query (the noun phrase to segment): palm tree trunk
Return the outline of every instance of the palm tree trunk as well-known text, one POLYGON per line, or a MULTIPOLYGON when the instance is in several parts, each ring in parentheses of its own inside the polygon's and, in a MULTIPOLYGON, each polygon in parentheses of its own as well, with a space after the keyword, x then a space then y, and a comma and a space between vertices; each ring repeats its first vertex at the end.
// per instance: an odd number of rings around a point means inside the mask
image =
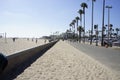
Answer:
MULTIPOLYGON (((80 19, 81 17, 80 24, 82 28, 82 14, 80 14, 80 19)), ((79 31, 80 41, 81 44, 81 28, 79 31)))
POLYGON ((74 40, 75 38, 75 22, 74 24, 74 40))
POLYGON ((79 30, 79 34, 80 42, 81 44, 81 30, 79 30))
POLYGON ((118 30, 117 32, 117 39, 118 37, 118 30))
POLYGON ((74 38, 74 26, 72 26, 72 38, 74 38))

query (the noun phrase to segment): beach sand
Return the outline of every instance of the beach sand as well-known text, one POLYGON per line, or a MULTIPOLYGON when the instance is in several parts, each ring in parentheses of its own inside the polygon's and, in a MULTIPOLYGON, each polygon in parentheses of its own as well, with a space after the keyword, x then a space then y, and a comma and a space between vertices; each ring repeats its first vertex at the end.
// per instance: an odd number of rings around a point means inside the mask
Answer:
MULTIPOLYGON (((14 41, 16 42, 13 42, 12 38, 7 38, 7 39, 6 43, 4 38, 0 38, 0 52, 4 54, 5 55, 10 55, 15 53, 18 52, 28 49, 34 47, 44 44, 45 44, 44 41, 44 39, 37 39, 37 43, 36 44, 36 40, 35 38, 32 42, 32 39, 27 40, 26 38, 19 38, 14 41)), ((48 43, 48 42, 49 41, 45 42, 48 43)))
POLYGON ((19 75, 14 79, 16 80, 120 80, 120 76, 119 76, 114 72, 110 69, 100 63, 92 58, 88 56, 84 53, 81 52, 67 43, 62 41, 60 41, 56 44, 50 49, 41 57, 36 60, 33 64, 26 69, 25 68, 24 72, 19 75))

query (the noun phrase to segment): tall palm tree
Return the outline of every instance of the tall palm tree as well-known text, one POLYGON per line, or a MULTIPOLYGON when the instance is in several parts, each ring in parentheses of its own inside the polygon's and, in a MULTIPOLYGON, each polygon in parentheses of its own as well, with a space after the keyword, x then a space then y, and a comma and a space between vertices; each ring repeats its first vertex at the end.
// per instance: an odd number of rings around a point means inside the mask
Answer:
POLYGON ((78 16, 75 18, 77 23, 77 27, 78 27, 78 23, 79 17, 78 16))
POLYGON ((74 33, 74 22, 72 21, 71 23, 73 31, 74 33))
POLYGON ((72 22, 68 25, 71 27, 72 27, 72 22))
POLYGON ((70 22, 69 26, 71 27, 72 25, 70 22))
POLYGON ((81 8, 78 12, 80 15, 80 24, 82 27, 82 18, 83 10, 81 8))
POLYGON ((73 20, 71 24, 72 24, 73 30, 73 40, 75 37, 75 24, 76 20, 73 20))
POLYGON ((120 31, 119 28, 114 29, 116 30, 117 36, 118 38, 118 32, 120 31))
POLYGON ((94 12, 93 14, 94 10, 94 2, 97 0, 92 0, 92 14, 91 27, 91 39, 90 44, 92 44, 92 40, 93 32, 93 16, 94 12))
POLYGON ((75 26, 76 20, 75 19, 71 22, 73 22, 74 28, 74 35, 75 33, 75 26))
POLYGON ((81 34, 84 30, 82 26, 79 26, 78 28, 79 34, 80 42, 81 44, 81 34))
MULTIPOLYGON (((75 18, 77 23, 77 29, 78 29, 78 20, 79 20, 79 17, 78 16, 75 18)), ((79 40, 79 36, 78 36, 78 40, 79 40)), ((78 30, 77 30, 78 31, 78 30)), ((78 32, 77 32, 78 33, 78 32)))
MULTIPOLYGON (((78 12, 80 16, 80 27, 82 27, 82 18, 83 10, 81 8, 78 12)), ((81 44, 81 34, 79 30, 79 34, 80 42, 81 44)))
POLYGON ((74 27, 73 29, 74 25, 73 27, 74 23, 72 21, 69 25, 71 28, 72 38, 74 38, 74 34, 73 36, 74 32, 74 27))
POLYGON ((109 31, 110 39, 112 36, 112 32, 113 24, 110 24, 109 27, 110 27, 109 29, 110 33, 109 31))
POLYGON ((72 24, 71 22, 69 25, 71 28, 71 33, 73 29, 72 24))
POLYGON ((84 44, 85 42, 85 8, 88 8, 88 5, 87 4, 83 2, 81 5, 82 9, 83 8, 84 20, 84 35, 83 33, 84 37, 84 44))
POLYGON ((112 30, 113 24, 108 25, 110 26, 110 30, 112 30))

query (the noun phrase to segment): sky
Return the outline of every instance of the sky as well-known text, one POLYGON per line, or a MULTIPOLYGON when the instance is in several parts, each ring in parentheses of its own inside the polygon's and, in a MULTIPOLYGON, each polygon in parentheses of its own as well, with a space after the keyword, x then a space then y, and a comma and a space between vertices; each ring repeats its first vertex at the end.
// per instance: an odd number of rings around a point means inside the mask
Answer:
MULTIPOLYGON (((48 36, 52 34, 57 31, 61 32, 60 33, 64 32, 71 27, 69 25, 75 17, 80 15, 76 12, 80 9, 82 9, 80 6, 81 3, 84 2, 88 4, 88 9, 86 9, 86 31, 91 29, 91 1, 93 0, 0 0, 0 33, 7 33, 7 37, 37 37, 48 36)), ((106 0, 106 5, 112 5, 112 9, 110 9, 110 23, 113 24, 113 28, 120 28, 120 6, 120 0, 106 0)), ((96 2, 94 4, 94 24, 98 24, 99 28, 99 30, 101 30, 102 22, 102 4, 103 0, 96 0, 96 2)), ((105 24, 107 24, 108 19, 107 15, 108 15, 107 9, 105 9, 105 24)))

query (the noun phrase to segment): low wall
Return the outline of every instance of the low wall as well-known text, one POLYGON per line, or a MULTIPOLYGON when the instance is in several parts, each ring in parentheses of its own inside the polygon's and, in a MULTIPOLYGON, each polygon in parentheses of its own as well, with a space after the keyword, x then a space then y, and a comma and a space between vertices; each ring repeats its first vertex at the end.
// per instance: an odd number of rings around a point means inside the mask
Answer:
POLYGON ((8 65, 7 66, 2 74, 0 74, 0 79, 2 75, 3 76, 12 70, 14 70, 14 68, 15 68, 23 63, 28 60, 32 58, 33 57, 38 56, 36 55, 41 55, 41 53, 40 52, 53 46, 57 41, 53 41, 55 42, 48 43, 40 46, 25 50, 25 51, 20 52, 7 56, 8 61, 8 65))
POLYGON ((113 46, 117 46, 120 47, 120 43, 113 43, 113 46))

